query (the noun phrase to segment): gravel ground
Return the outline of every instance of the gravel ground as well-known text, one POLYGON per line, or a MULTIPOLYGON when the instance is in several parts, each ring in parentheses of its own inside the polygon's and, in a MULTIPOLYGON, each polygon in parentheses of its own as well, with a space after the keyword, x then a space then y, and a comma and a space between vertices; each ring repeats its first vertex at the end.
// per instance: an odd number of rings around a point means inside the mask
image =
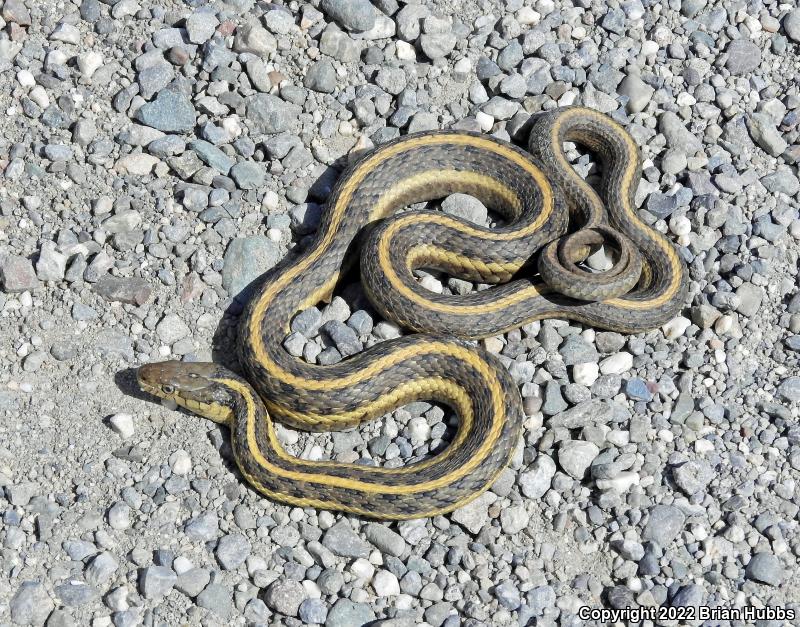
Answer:
MULTIPOLYGON (((581 624, 579 608, 800 606, 800 375, 800 292, 798 288, 800 117, 800 9, 774 0, 447 0, 443 2, 191 0, 0 0, 0 516, 0 624, 67 626, 208 624, 444 626, 581 624), (654 332, 627 337, 553 319, 484 342, 506 362, 521 388, 527 415, 523 441, 510 467, 491 490, 452 516, 388 525, 270 503, 241 482, 232 461, 226 432, 214 424, 151 402, 135 391, 130 369, 141 363, 171 357, 231 361, 231 339, 248 283, 313 234, 329 190, 346 159, 405 132, 456 126, 520 140, 531 114, 571 103, 582 103, 621 120, 641 145, 646 167, 636 195, 643 217, 678 243, 691 273, 691 297, 680 317, 654 332)), ((289 450, 305 457, 400 465, 440 449, 453 434, 455 422, 442 408, 419 401, 356 431, 323 435, 279 431, 289 450)), ((301 358, 325 365, 400 332, 374 314, 355 283, 295 320, 285 348, 301 358)), ((441 203, 444 210, 483 224, 493 218, 476 199, 455 195, 441 203)), ((430 290, 464 292, 476 287, 447 277, 420 275, 430 290)), ((577 168, 592 173, 590 156, 573 152, 577 168)))

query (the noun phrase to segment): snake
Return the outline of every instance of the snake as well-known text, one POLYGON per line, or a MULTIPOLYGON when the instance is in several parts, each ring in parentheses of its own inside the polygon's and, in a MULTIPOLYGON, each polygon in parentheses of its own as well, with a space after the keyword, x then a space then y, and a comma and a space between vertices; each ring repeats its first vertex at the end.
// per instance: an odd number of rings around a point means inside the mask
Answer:
POLYGON ((140 389, 230 428, 233 457, 244 480, 268 499, 298 507, 334 510, 373 519, 400 520, 444 514, 469 503, 491 486, 509 463, 520 439, 525 415, 518 386, 501 359, 475 342, 545 318, 560 318, 628 334, 656 328, 677 316, 688 293, 685 263, 676 246, 638 216, 633 196, 642 172, 637 143, 619 122, 592 109, 571 105, 534 116, 525 149, 500 138, 468 131, 446 130, 402 135, 350 163, 331 191, 312 242, 261 277, 238 322, 237 353, 241 374, 215 363, 170 361, 144 364, 136 371, 140 389), (440 452, 398 467, 306 459, 290 454, 279 440, 275 421, 305 431, 329 431, 355 427, 417 400, 443 404, 455 412, 459 423, 451 442, 440 452), (364 292, 378 313, 411 333, 381 341, 332 365, 312 364, 290 355, 283 345, 295 314, 332 299, 338 282, 351 269, 359 271, 364 292), (491 228, 439 210, 400 210, 457 193, 470 194, 499 215, 491 228), (438 293, 421 286, 416 270, 441 271, 452 277, 484 284, 482 289, 465 294, 438 293), (568 141, 594 154, 602 172, 599 185, 590 185, 571 164, 564 147, 568 141), (594 272, 585 261, 600 244, 615 258, 611 269, 594 272))

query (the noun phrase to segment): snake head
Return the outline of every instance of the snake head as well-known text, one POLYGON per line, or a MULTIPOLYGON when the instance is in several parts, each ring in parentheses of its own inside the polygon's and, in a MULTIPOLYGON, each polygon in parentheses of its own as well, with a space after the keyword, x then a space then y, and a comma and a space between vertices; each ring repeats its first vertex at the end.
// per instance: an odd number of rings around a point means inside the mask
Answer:
POLYGON ((157 397, 173 401, 177 404, 201 416, 222 424, 229 423, 232 417, 236 399, 233 390, 223 381, 239 378, 224 367, 208 362, 195 362, 166 361, 142 365, 137 371, 137 381, 142 390, 157 397))

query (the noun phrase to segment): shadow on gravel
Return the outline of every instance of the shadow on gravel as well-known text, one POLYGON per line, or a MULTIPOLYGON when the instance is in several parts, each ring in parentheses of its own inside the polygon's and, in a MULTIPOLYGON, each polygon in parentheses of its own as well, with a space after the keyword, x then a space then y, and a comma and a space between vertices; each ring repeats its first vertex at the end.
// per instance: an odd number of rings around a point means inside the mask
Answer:
POLYGON ((132 367, 120 370, 115 373, 114 378, 115 383, 120 391, 124 394, 138 399, 152 402, 156 398, 151 395, 141 390, 138 385, 136 375, 137 368, 132 367))

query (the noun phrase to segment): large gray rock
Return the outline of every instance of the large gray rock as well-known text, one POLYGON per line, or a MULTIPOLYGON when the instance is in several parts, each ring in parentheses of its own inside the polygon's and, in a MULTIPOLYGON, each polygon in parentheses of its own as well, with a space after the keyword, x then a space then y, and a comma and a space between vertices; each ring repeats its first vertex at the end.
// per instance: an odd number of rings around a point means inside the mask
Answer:
POLYGON ((0 259, 0 284, 2 284, 3 290, 8 293, 16 293, 36 289, 40 284, 31 261, 24 257, 20 256, 7 256, 0 259))
POLYGON ((656 505, 649 511, 649 517, 642 536, 644 540, 655 541, 659 546, 664 547, 668 546, 678 535, 683 529, 686 517, 680 509, 671 505, 656 505))
POLYGON ((288 616, 296 616, 301 604, 308 596, 301 583, 293 580, 279 580, 271 584, 267 590, 264 599, 268 607, 275 611, 288 616))
POLYGON ((376 17, 376 12, 374 8, 368 0, 322 0, 320 8, 325 14, 334 20, 347 30, 358 32, 368 31, 375 25, 376 17))
POLYGON ((154 100, 143 105, 136 111, 135 118, 143 124, 165 132, 187 132, 193 130, 196 120, 196 112, 192 103, 186 96, 177 91, 167 89, 160 92, 154 100))
POLYGON ((726 52, 728 56, 725 66, 733 75, 738 76, 749 74, 758 67, 761 61, 761 51, 759 47, 751 41, 743 39, 738 39, 730 42, 726 48, 726 52))
POLYGON ((41 583, 37 581, 23 581, 12 598, 9 605, 12 622, 18 625, 43 625, 54 606, 41 583))
POLYGON ((172 589, 177 579, 176 573, 169 568, 162 566, 151 566, 141 570, 139 577, 139 589, 142 595, 148 599, 159 599, 168 594, 172 589))
POLYGON ((344 557, 351 558, 368 557, 370 550, 370 545, 359 537, 345 520, 341 520, 326 531, 321 543, 335 554, 344 557))
POLYGON ((301 111, 300 107, 271 94, 259 93, 248 97, 246 108, 247 118, 254 123, 258 130, 270 134, 283 132, 289 130, 293 120, 297 119, 301 111))
POLYGON ((558 461, 564 471, 575 479, 582 479, 592 462, 599 455, 599 449, 595 443, 578 440, 566 440, 561 443, 558 452, 558 461))
POLYGON ((745 575, 748 579, 773 586, 779 586, 784 580, 786 573, 778 557, 770 553, 762 552, 754 554, 748 563, 745 570, 745 575))
POLYGON ((228 293, 235 296, 239 294, 252 282, 276 264, 280 258, 280 251, 274 242, 264 236, 251 236, 235 239, 230 243, 225 253, 222 274, 222 284, 228 293))

